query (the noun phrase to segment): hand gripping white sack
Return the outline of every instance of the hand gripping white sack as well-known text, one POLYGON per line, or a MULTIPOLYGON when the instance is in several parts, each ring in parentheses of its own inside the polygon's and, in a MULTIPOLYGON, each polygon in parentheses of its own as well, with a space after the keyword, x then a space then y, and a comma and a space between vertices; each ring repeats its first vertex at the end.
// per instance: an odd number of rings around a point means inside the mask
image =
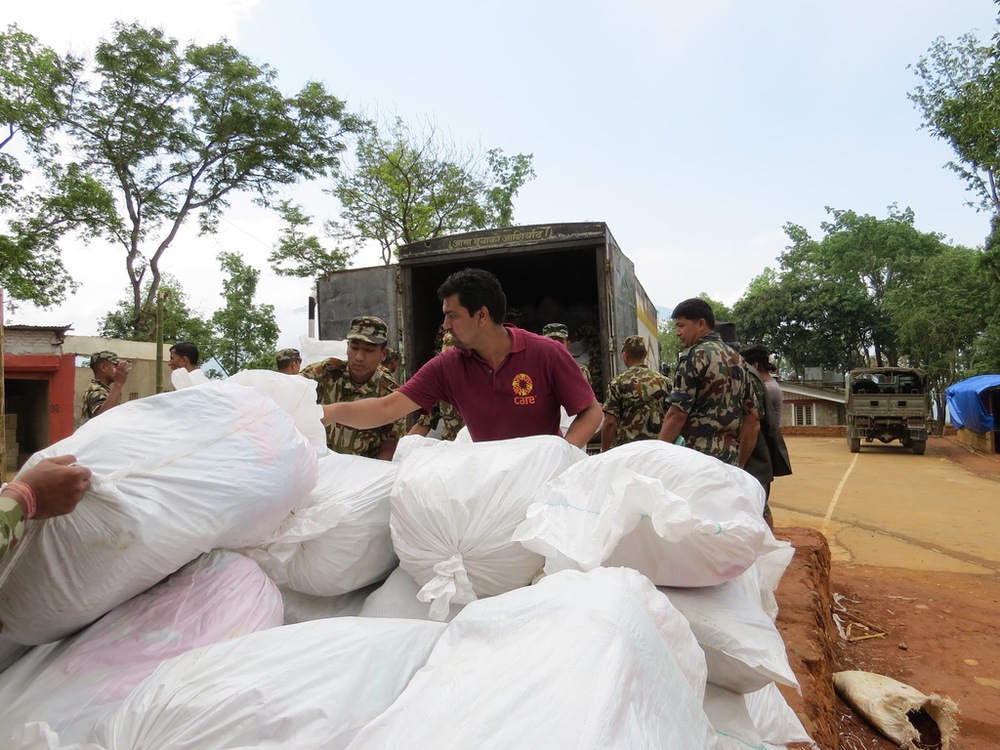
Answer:
MULTIPOLYGON (((420 588, 410 575, 401 568, 397 568, 386 581, 366 598, 358 614, 363 617, 379 617, 430 620, 430 604, 420 601, 417 597, 420 588)), ((465 605, 452 603, 444 621, 449 622, 462 610, 465 605)))
POLYGON ((141 681, 150 675, 163 661, 196 648, 282 625, 283 614, 280 593, 255 562, 233 552, 217 551, 199 557, 163 582, 117 607, 85 630, 52 646, 39 646, 0 678, 0 745, 11 750, 16 747, 12 736, 18 726, 32 722, 46 722, 63 743, 86 741, 101 717, 111 713, 141 681))
POLYGON ((633 567, 659 585, 680 586, 711 586, 737 576, 753 563, 769 532, 762 516, 765 495, 759 483, 748 474, 713 457, 654 439, 624 445, 588 459, 543 486, 536 494, 524 520, 513 536, 528 548, 546 556, 546 573, 568 568, 588 570, 601 565, 633 567))
POLYGON ((296 377, 270 370, 245 370, 236 373, 228 378, 224 383, 247 386, 252 388, 261 395, 272 399, 293 418, 296 427, 316 450, 319 457, 329 454, 326 437, 326 430, 322 423, 323 413, 322 407, 317 401, 317 382, 308 378, 296 377))
POLYGON ((203 750, 207 748, 280 748, 337 750, 346 746, 358 730, 390 706, 422 665, 445 627, 442 623, 345 617, 321 620, 280 627, 188 653, 164 663, 129 695, 116 712, 99 725, 93 741, 108 750, 203 750))
POLYGON ((283 517, 304 498, 316 483, 316 454, 289 417, 273 400, 262 397, 248 387, 212 383, 127 402, 85 423, 74 435, 34 455, 29 462, 70 452, 95 473, 91 487, 72 514, 39 522, 0 589, 0 617, 5 635, 28 644, 46 643, 70 634, 143 591, 203 553, 218 548, 238 548, 253 545, 276 527, 283 517))
POLYGON ((421 587, 418 599, 431 603, 430 616, 438 621, 445 617, 451 603, 464 604, 529 584, 542 565, 543 558, 510 539, 513 531, 523 520, 531 496, 541 484, 587 457, 584 452, 556 436, 538 436, 516 439, 463 444, 443 443, 416 451, 400 464, 392 494, 390 528, 394 546, 401 565, 421 587))
POLYGON ((331 596, 345 594, 385 579, 398 563, 389 532, 390 496, 398 467, 391 462, 332 452, 319 460, 317 484, 301 504, 284 519, 275 531, 254 547, 241 550, 258 562, 275 582, 284 587, 313 596, 331 596))
POLYGON ((542 579, 538 584, 471 603, 451 622, 426 663, 396 702, 358 734, 350 748, 474 748, 481 750, 520 748, 618 748, 630 750, 674 748, 716 748, 716 737, 702 709, 705 680, 704 659, 685 621, 645 578, 630 569, 599 569, 586 573, 567 571, 542 579))
POLYGON ((772 619, 762 606, 758 571, 752 567, 735 579, 715 586, 698 588, 659 588, 690 623, 692 631, 705 653, 709 682, 733 692, 748 693, 761 689, 773 680, 797 689, 798 683, 788 661, 784 642, 772 619))

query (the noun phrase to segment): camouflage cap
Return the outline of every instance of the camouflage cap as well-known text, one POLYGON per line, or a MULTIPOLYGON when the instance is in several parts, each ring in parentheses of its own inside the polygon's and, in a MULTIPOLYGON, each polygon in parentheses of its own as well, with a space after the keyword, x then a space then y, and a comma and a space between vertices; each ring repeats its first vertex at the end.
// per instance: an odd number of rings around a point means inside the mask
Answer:
POLYGON ((90 362, 89 366, 93 368, 104 362, 108 362, 112 364, 117 364, 120 360, 119 356, 114 352, 107 350, 103 350, 98 352, 93 353, 90 358, 90 362))
POLYGON ((542 335, 550 338, 569 339, 569 333, 565 324, 559 323, 550 323, 543 326, 542 335))
POLYGON ((639 349, 646 350, 645 339, 640 335, 630 335, 623 340, 623 349, 639 349))
POLYGON ((382 344, 386 343, 388 334, 387 326, 383 320, 377 317, 371 316, 363 316, 354 318, 351 322, 351 326, 346 337, 347 340, 355 340, 373 344, 382 344))
POLYGON ((278 365, 289 362, 296 361, 296 360, 301 362, 301 355, 298 349, 292 348, 285 348, 276 352, 276 361, 278 365))
POLYGON ((400 360, 401 356, 399 351, 390 347, 386 347, 383 359, 383 363, 386 363, 394 361, 400 360))

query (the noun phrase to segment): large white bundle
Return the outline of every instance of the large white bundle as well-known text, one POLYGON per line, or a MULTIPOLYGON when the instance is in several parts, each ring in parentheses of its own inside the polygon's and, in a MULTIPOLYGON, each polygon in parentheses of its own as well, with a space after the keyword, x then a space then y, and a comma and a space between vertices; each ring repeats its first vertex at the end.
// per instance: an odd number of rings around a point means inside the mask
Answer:
POLYGON ((717 735, 719 750, 757 750, 762 747, 762 739, 750 717, 742 694, 732 692, 711 684, 707 684, 703 706, 705 713, 717 735))
POLYGON ((546 484, 535 496, 524 521, 513 536, 528 548, 546 556, 546 573, 568 568, 587 570, 603 565, 633 567, 661 586, 711 586, 736 577, 752 564, 769 533, 762 516, 765 493, 758 482, 741 470, 693 450, 654 440, 637 442, 615 448, 577 465, 546 484))
POLYGON ((328 452, 326 431, 321 421, 323 417, 323 408, 317 401, 317 382, 308 378, 291 376, 271 370, 245 370, 236 373, 228 378, 224 383, 241 385, 253 388, 259 394, 272 399, 292 417, 298 430, 304 435, 320 456, 325 456, 328 452))
POLYGON ((743 696, 749 715, 759 734, 766 743, 781 746, 797 743, 804 743, 811 746, 816 746, 804 728, 799 718, 785 700, 776 684, 772 683, 761 689, 743 696))
POLYGON ((324 340, 301 336, 299 349, 301 358, 301 364, 303 368, 331 357, 335 357, 346 361, 348 357, 348 342, 344 340, 324 340))
POLYGON ((335 750, 346 746, 358 730, 389 707, 401 693, 415 671, 422 666, 445 626, 441 623, 345 617, 288 625, 194 651, 165 663, 133 691, 116 712, 100 724, 93 740, 107 750, 203 750, 207 748, 255 747, 335 750))
POLYGON ((319 460, 317 484, 301 504, 283 520, 279 527, 254 547, 243 551, 258 562, 279 585, 312 596, 331 596, 344 594, 385 579, 398 563, 389 532, 390 496, 397 470, 395 463, 369 458, 331 453, 319 460))
POLYGON ((773 681, 794 687, 798 684, 787 658, 784 642, 772 619, 762 606, 758 571, 752 567, 735 579, 715 586, 699 588, 659 588, 688 621, 694 634, 705 653, 709 682, 736 693, 749 693, 760 689, 773 681))
MULTIPOLYGON (((401 568, 397 568, 382 585, 368 595, 358 613, 361 617, 380 617, 430 620, 430 604, 420 601, 417 597, 420 588, 410 575, 401 568)), ((449 622, 463 609, 464 605, 452 603, 444 621, 449 622)))
POLYGON ((538 584, 469 604, 449 625, 428 660, 395 703, 357 735, 351 748, 474 748, 478 750, 520 748, 656 748, 715 748, 715 735, 702 709, 705 680, 704 659, 682 616, 635 570, 599 569, 586 573, 567 571, 544 579, 538 584))
POLYGON ((6 635, 25 644, 45 643, 66 636, 143 591, 203 553, 216 548, 239 548, 255 544, 307 495, 316 482, 316 454, 289 417, 273 400, 260 396, 248 387, 214 383, 128 402, 86 423, 72 436, 34 455, 30 461, 71 452, 95 474, 92 486, 72 514, 40 522, 0 588, 0 620, 6 635))
POLYGON ((20 725, 34 721, 47 722, 64 743, 85 741, 101 718, 111 713, 130 692, 165 660, 200 647, 282 625, 283 615, 279 591, 255 562, 235 553, 217 550, 190 563, 161 584, 119 606, 80 633, 53 645, 39 646, 0 677, 0 741, 1 746, 14 750, 12 735, 20 725))
POLYGON ((444 443, 414 451, 400 466, 392 493, 390 530, 400 564, 421 586, 420 601, 433 603, 429 614, 439 620, 445 617, 451 603, 466 604, 480 597, 495 595, 528 584, 541 567, 543 558, 511 540, 512 531, 523 521, 530 496, 546 481, 587 457, 585 453, 557 436, 539 436, 509 440, 459 444, 444 443))

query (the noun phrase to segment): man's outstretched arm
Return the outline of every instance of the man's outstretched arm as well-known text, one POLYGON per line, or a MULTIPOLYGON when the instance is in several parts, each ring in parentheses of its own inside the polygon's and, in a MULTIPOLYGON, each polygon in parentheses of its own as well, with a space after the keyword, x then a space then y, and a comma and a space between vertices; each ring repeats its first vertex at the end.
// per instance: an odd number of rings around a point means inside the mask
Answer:
POLYGON ((595 398, 588 406, 576 415, 565 436, 566 441, 579 448, 584 448, 589 441, 593 437, 599 426, 603 417, 603 410, 595 398))
POLYGON ((402 393, 394 392, 385 397, 364 399, 356 401, 322 405, 324 414, 322 422, 325 426, 336 423, 357 429, 371 429, 396 421, 421 407, 402 393))

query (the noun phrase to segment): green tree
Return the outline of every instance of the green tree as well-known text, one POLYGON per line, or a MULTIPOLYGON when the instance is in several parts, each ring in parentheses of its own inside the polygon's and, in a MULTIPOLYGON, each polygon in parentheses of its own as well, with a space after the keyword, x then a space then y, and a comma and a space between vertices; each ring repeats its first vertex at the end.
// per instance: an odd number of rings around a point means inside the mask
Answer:
POLYGON ((912 68, 920 81, 908 96, 923 116, 923 127, 949 144, 958 158, 947 165, 966 182, 968 189, 975 197, 971 205, 994 212, 1000 211, 1000 198, 997 181, 1000 176, 1000 72, 996 46, 981 44, 973 33, 968 33, 952 44, 939 36, 929 50, 912 68))
MULTIPOLYGON (((169 274, 163 274, 160 281, 159 294, 164 296, 163 342, 191 341, 198 344, 201 358, 206 360, 214 354, 211 350, 214 335, 211 323, 190 309, 187 296, 178 280, 169 274)), ((100 336, 128 340, 155 341, 155 332, 146 332, 136 325, 130 288, 114 309, 98 321, 100 336)), ((146 281, 147 287, 152 281, 146 281)))
POLYGON ((780 258, 780 270, 766 272, 753 281, 734 309, 742 340, 763 343, 782 357, 793 371, 801 375, 806 367, 817 366, 843 371, 865 364, 898 364, 901 352, 898 321, 894 319, 891 299, 901 300, 912 286, 941 269, 930 262, 948 249, 939 235, 916 230, 912 211, 890 206, 885 219, 827 208, 833 220, 822 224, 825 237, 815 241, 804 228, 790 223, 784 228, 791 242, 780 258))
POLYGON ((509 225, 513 222, 513 200, 522 186, 534 176, 531 155, 520 154, 507 158, 500 149, 489 150, 485 157, 447 142, 431 126, 422 134, 416 134, 399 117, 382 130, 373 122, 366 123, 359 133, 353 168, 340 173, 331 192, 341 202, 340 220, 329 223, 336 237, 360 246, 373 240, 381 247, 383 262, 389 265, 400 245, 461 231, 509 225))
POLYGON ((261 272, 246 264, 240 254, 222 251, 218 256, 222 270, 227 274, 221 295, 225 301, 224 306, 213 314, 212 321, 216 336, 211 349, 229 375, 247 369, 275 369, 274 354, 279 332, 274 313, 274 306, 269 304, 256 304, 254 300, 261 272))
POLYGON ((101 217, 114 210, 110 196, 77 165, 56 162, 58 139, 50 136, 63 118, 81 66, 79 61, 69 56, 62 57, 12 24, 0 37, 0 208, 8 221, 0 237, 0 285, 6 289, 9 302, 27 301, 45 308, 61 301, 78 286, 68 276, 57 244, 66 233, 76 229, 82 230, 84 240, 94 236, 101 217), (24 187, 30 169, 12 153, 18 148, 35 162, 39 186, 29 190, 24 187))
MULTIPOLYGON (((335 247, 331 250, 326 250, 317 236, 307 234, 305 230, 312 222, 312 217, 304 213, 300 207, 284 200, 276 207, 285 224, 275 248, 267 258, 277 275, 305 278, 315 278, 327 272, 346 268, 351 257, 356 252, 335 247)), ((332 236, 333 232, 327 231, 328 236, 332 236)))
POLYGON ((285 97, 275 85, 276 71, 267 65, 258 65, 224 41, 204 46, 192 44, 183 49, 160 30, 118 23, 112 38, 101 42, 96 49, 92 83, 78 87, 64 125, 87 170, 115 196, 120 210, 101 225, 102 236, 123 247, 137 330, 152 331, 155 302, 161 281, 160 261, 188 219, 196 215, 202 232, 213 232, 232 194, 249 191, 265 206, 280 186, 331 173, 337 166, 342 143, 343 104, 316 82, 307 83, 296 96, 285 97))

